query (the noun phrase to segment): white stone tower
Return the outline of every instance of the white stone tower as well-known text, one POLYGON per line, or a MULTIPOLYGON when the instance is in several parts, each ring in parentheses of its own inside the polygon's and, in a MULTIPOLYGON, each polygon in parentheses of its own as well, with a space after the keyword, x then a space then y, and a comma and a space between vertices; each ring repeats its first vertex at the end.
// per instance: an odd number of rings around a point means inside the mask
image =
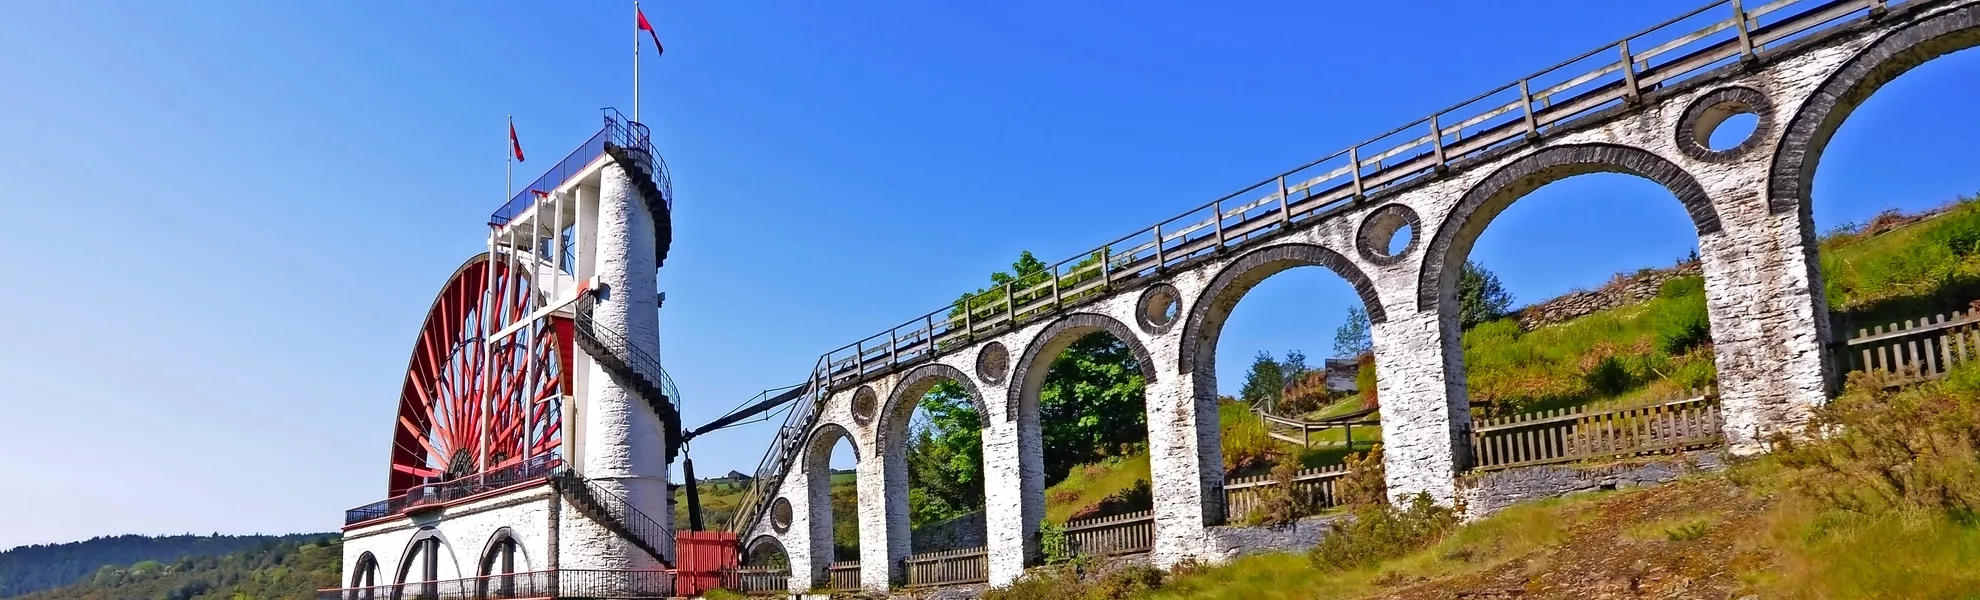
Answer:
POLYGON ((470 594, 482 597, 663 597, 673 594, 674 533, 667 480, 681 437, 676 391, 659 363, 657 271, 671 243, 670 187, 664 163, 653 150, 646 128, 608 109, 600 132, 490 216, 488 247, 461 265, 436 298, 412 350, 395 422, 387 499, 346 511, 344 579, 331 597, 396 597, 414 593, 470 594))

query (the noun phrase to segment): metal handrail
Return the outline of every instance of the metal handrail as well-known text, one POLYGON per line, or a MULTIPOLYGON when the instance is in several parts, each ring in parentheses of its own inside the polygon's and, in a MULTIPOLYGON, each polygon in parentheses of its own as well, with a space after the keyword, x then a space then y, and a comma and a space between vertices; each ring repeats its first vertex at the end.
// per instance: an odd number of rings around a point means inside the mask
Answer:
POLYGON ((661 192, 667 208, 671 209, 671 176, 664 160, 652 147, 650 130, 646 125, 626 119, 623 114, 612 108, 601 109, 604 123, 600 130, 562 160, 517 193, 490 216, 489 226, 504 226, 533 208, 539 196, 551 194, 599 157, 606 154, 609 145, 632 150, 641 154, 648 161, 656 184, 661 192))
POLYGON ((445 503, 549 477, 562 464, 561 455, 553 453, 537 456, 512 465, 451 480, 418 485, 390 498, 347 510, 344 522, 346 526, 403 513, 410 509, 445 503))
POLYGON ((578 332, 591 338, 626 363, 627 367, 657 386, 666 397, 667 402, 678 411, 680 404, 680 394, 673 381, 657 359, 632 343, 626 336, 611 328, 597 324, 592 315, 592 310, 596 303, 596 295, 586 291, 574 306, 574 323, 578 332))
POLYGON ((649 549, 656 550, 672 546, 672 532, 655 520, 633 506, 631 502, 623 496, 599 486, 592 481, 567 470, 558 473, 554 478, 562 485, 581 490, 593 499, 605 513, 607 517, 623 527, 634 540, 649 549))
POLYGON ((1094 249, 1055 263, 1045 272, 1021 275, 1019 280, 948 305, 823 355, 819 361, 830 368, 827 384, 855 380, 932 357, 947 345, 1092 299, 1115 282, 1145 276, 1214 251, 1241 246, 1302 221, 1340 212, 1371 193, 1419 181, 1492 151, 1558 130, 1575 120, 1640 98, 1642 94, 1696 78, 1728 62, 1764 56, 1788 43, 1857 16, 1887 12, 1891 5, 1912 5, 1922 0, 1777 0, 1748 8, 1741 0, 1717 0, 1672 19, 1457 104, 1419 120, 1259 182, 1094 249), (1729 7, 1732 14, 1702 25, 1693 19, 1729 7), (1583 64, 1606 53, 1614 57, 1590 66, 1583 64))

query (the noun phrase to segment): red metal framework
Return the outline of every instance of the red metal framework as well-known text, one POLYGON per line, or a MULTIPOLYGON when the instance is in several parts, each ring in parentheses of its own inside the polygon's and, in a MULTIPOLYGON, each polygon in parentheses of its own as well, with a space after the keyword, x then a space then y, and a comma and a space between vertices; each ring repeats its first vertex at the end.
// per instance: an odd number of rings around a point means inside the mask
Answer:
POLYGON ((415 342, 406 373, 394 429, 388 496, 415 487, 499 468, 557 451, 561 442, 561 402, 571 388, 572 323, 567 317, 548 317, 490 341, 489 334, 525 320, 545 304, 526 268, 499 256, 491 263, 485 253, 465 261, 435 299, 415 342))

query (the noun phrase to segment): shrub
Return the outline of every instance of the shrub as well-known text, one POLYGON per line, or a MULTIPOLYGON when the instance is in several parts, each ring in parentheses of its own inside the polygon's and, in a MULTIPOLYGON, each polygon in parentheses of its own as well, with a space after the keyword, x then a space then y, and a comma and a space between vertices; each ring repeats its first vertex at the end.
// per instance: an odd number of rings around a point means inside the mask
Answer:
POLYGON ((1844 395, 1817 409, 1805 437, 1799 440, 1782 436, 1774 439, 1776 460, 1795 471, 1792 488, 1833 508, 1871 514, 1914 509, 1941 511, 1967 522, 1980 516, 1980 367, 1963 363, 1945 379, 1895 391, 1887 388, 1891 375, 1879 373, 1853 373, 1844 395))
POLYGON ((1387 504, 1385 472, 1382 446, 1378 444, 1370 452, 1363 454, 1350 454, 1343 462, 1349 473, 1340 477, 1335 485, 1337 504, 1345 506, 1378 506, 1387 504))
POLYGON ((1926 235, 1930 242, 1943 247, 1954 255, 1963 258, 1980 252, 1980 204, 1976 204, 1970 199, 1963 199, 1956 207, 1934 224, 1926 235))
POLYGON ((1362 408, 1367 409, 1379 408, 1379 400, 1377 392, 1377 386, 1376 371, 1373 352, 1363 354, 1357 357, 1358 367, 1356 378, 1357 391, 1362 401, 1362 408))
POLYGON ((1710 341, 1709 317, 1704 294, 1702 277, 1680 277, 1667 282, 1659 289, 1659 297, 1652 314, 1654 331, 1659 346, 1664 352, 1674 355, 1705 345, 1710 341))
POLYGON ((1300 463, 1295 460, 1285 460, 1274 467, 1270 474, 1276 484, 1259 488, 1259 504, 1245 518, 1246 525, 1263 526, 1276 526, 1290 524, 1308 513, 1312 504, 1306 494, 1299 489, 1294 481, 1300 471, 1300 463))
POLYGON ((1225 404, 1220 406, 1220 417, 1223 422, 1221 443, 1226 473, 1242 473, 1270 464, 1284 453, 1280 442, 1270 436, 1265 426, 1241 404, 1225 404))
POLYGON ((1129 565, 1105 574, 1087 590, 1084 597, 1088 600, 1125 600, 1157 589, 1161 586, 1164 576, 1163 572, 1153 567, 1145 565, 1129 565))
POLYGON ((1426 548, 1444 538, 1458 526, 1458 517, 1452 509, 1435 504, 1426 493, 1410 497, 1408 505, 1399 509, 1381 506, 1363 506, 1356 509, 1351 518, 1335 521, 1308 556, 1315 567, 1324 571, 1345 571, 1368 566, 1426 548))

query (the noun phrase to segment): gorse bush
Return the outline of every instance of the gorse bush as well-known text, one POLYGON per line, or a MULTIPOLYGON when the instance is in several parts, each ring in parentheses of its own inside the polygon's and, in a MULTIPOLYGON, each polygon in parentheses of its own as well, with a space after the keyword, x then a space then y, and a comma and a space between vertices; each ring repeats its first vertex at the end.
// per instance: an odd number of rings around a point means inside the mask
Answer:
POLYGON ((1300 472, 1300 462, 1292 460, 1286 460, 1275 466, 1270 474, 1275 484, 1258 488, 1259 504, 1243 518, 1247 525, 1262 526, 1277 526, 1292 523, 1309 512, 1313 504, 1307 493, 1300 489, 1294 480, 1300 472))
POLYGON ((1945 379, 1896 390, 1888 389, 1890 374, 1853 373, 1845 393, 1830 404, 1818 408, 1804 438, 1777 437, 1774 458, 1796 472, 1792 488, 1833 508, 1868 514, 1907 510, 1941 511, 1965 522, 1973 522, 1980 513, 1980 365, 1959 364, 1945 379))
POLYGON ((1350 454, 1343 463, 1348 472, 1335 482, 1336 504, 1344 506, 1379 506, 1387 503, 1386 476, 1382 447, 1378 444, 1368 453, 1350 454))
POLYGON ((1309 556, 1314 566, 1322 571, 1342 571, 1371 566, 1388 559, 1404 556, 1435 544, 1457 528, 1459 520, 1455 510, 1435 504, 1426 493, 1410 497, 1408 504, 1400 508, 1366 504, 1355 509, 1350 518, 1335 521, 1309 556))

